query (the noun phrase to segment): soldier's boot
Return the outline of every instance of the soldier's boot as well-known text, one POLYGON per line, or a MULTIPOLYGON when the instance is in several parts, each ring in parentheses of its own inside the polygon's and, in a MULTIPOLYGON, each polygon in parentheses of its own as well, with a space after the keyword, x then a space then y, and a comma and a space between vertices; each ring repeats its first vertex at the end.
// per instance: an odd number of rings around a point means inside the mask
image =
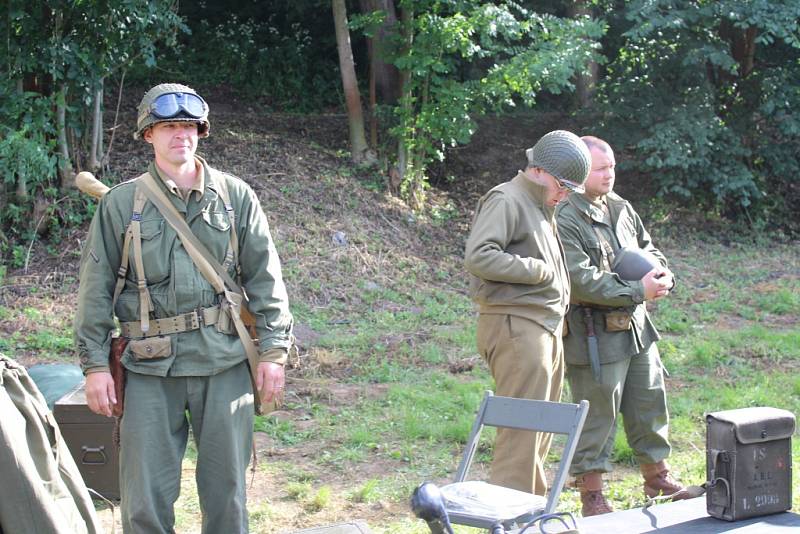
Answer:
POLYGON ((576 485, 580 492, 582 507, 582 515, 586 517, 613 512, 613 509, 603 494, 603 484, 602 473, 596 472, 591 472, 576 476, 576 485))
POLYGON ((687 499, 691 497, 689 493, 671 474, 668 465, 664 460, 657 463, 639 465, 644 479, 643 489, 645 494, 649 499, 660 495, 668 496, 672 496, 672 501, 687 499))

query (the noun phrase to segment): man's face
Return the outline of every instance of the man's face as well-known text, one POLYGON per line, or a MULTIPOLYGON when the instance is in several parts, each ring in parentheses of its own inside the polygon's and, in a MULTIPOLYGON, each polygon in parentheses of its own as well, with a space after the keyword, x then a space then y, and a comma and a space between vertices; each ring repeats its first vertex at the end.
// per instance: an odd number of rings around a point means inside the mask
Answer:
POLYGON ((198 124, 194 122, 182 121, 162 122, 156 124, 144 132, 144 140, 153 145, 157 163, 176 166, 194 161, 194 157, 198 141, 198 124))
POLYGON ((592 158, 592 163, 591 170, 584 185, 586 197, 597 198, 606 194, 612 191, 615 183, 615 160, 613 152, 609 147, 605 149, 591 146, 590 151, 592 158))
POLYGON ((554 207, 568 196, 570 190, 563 186, 561 184, 554 176, 542 170, 541 172, 545 179, 545 204, 549 206, 554 207))

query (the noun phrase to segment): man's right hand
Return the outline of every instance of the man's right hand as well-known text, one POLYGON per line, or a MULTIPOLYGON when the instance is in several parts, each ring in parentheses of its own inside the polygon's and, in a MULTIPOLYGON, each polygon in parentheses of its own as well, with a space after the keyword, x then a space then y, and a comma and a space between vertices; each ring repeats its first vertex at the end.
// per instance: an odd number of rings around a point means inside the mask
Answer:
POLYGON ((654 300, 663 297, 667 295, 672 284, 672 278, 667 276, 667 271, 659 266, 650 271, 641 279, 644 289, 645 300, 654 300))
POLYGON ((85 384, 85 393, 88 406, 91 411, 100 415, 104 415, 108 417, 112 417, 112 405, 117 404, 114 385, 114 380, 109 372, 94 372, 86 375, 85 384))

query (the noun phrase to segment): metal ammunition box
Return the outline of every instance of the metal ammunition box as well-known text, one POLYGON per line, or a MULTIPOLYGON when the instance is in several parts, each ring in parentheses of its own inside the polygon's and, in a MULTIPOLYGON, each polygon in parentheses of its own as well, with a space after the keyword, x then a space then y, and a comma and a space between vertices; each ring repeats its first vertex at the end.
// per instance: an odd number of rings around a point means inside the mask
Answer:
POLYGON ((90 411, 85 398, 84 382, 55 402, 53 413, 63 436, 87 487, 93 489, 107 499, 116 500, 120 499, 119 480, 119 459, 118 450, 113 441, 115 419, 99 415, 90 411))
POLYGON ((707 510, 709 515, 721 519, 732 521, 790 510, 792 503, 791 437, 795 429, 795 417, 791 412, 774 408, 754 407, 723 411, 707 414, 707 479, 709 483, 707 494, 707 510))

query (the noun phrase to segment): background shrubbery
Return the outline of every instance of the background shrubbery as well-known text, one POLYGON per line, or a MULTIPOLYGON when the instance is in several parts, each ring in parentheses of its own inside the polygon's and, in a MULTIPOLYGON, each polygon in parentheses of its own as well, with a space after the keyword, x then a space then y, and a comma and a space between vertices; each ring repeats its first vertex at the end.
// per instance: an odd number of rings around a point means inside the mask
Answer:
MULTIPOLYGON (((757 229, 769 228, 796 235, 800 230, 798 173, 800 137, 800 4, 795 0, 752 2, 695 0, 498 2, 426 0, 365 0, 348 2, 355 62, 381 173, 396 169, 400 179, 390 189, 417 210, 426 211, 431 166, 447 177, 447 154, 471 141, 480 116, 490 113, 558 112, 587 131, 604 135, 620 153, 621 170, 636 176, 644 191, 657 193, 664 212, 677 205, 757 229), (393 90, 372 92, 369 79, 382 64, 397 74, 393 90)), ((111 3, 10 0, 0 10, 0 50, 7 59, 0 67, 0 254, 19 267, 20 249, 36 238, 62 238, 62 230, 85 221, 89 206, 71 193, 71 178, 80 169, 113 174, 108 156, 117 127, 108 122, 120 91, 166 80, 180 80, 206 92, 220 90, 248 100, 241 110, 254 120, 271 112, 314 113, 344 109, 330 1, 318 0, 264 3, 247 0, 176 3, 170 0, 111 3)))

